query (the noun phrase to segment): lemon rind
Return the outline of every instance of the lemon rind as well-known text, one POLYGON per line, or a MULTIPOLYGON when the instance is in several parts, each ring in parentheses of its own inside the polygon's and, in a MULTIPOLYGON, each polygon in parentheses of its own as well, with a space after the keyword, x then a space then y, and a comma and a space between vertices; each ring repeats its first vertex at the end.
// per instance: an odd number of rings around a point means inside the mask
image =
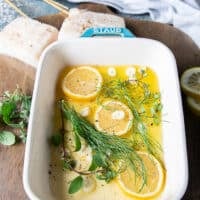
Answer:
POLYGON ((85 100, 95 98, 96 96, 100 90, 103 82, 103 79, 101 75, 98 70, 93 68, 89 66, 80 66, 82 67, 75 68, 70 71, 65 77, 62 82, 62 87, 64 94, 72 98, 77 99, 83 99, 85 100), (87 69, 94 72, 95 74, 98 78, 98 83, 96 89, 97 87, 96 91, 90 94, 86 95, 82 95, 74 93, 72 91, 65 87, 65 82, 68 76, 72 74, 73 73, 75 73, 73 72, 80 69, 87 69))
MULTIPOLYGON (((120 105, 128 112, 129 116, 129 122, 127 123, 127 127, 122 131, 120 131, 114 134, 114 135, 119 136, 126 134, 130 129, 132 125, 133 117, 133 115, 131 111, 128 106, 127 106, 121 102, 120 101, 110 100, 105 102, 104 101, 103 106, 106 106, 111 103, 116 103, 120 105)), ((94 119, 96 128, 100 131, 105 132, 99 125, 98 119, 99 121, 98 114, 102 108, 102 106, 99 106, 96 111, 95 114, 94 119)))
POLYGON ((138 154, 142 154, 150 156, 153 161, 155 162, 156 166, 159 166, 157 167, 159 174, 159 181, 157 185, 156 190, 155 190, 152 192, 151 192, 144 194, 140 194, 136 192, 134 192, 126 188, 126 187, 123 183, 120 178, 120 174, 117 178, 119 184, 121 188, 126 194, 139 198, 151 198, 156 196, 157 195, 158 195, 162 188, 164 179, 164 174, 162 166, 160 162, 152 155, 145 152, 137 151, 138 154))
POLYGON ((195 67, 188 69, 182 74, 181 79, 181 87, 183 90, 185 94, 197 99, 200 99, 200 93, 197 91, 192 89, 188 86, 187 85, 185 82, 186 78, 187 80, 189 76, 196 71, 199 72, 200 72, 200 67, 195 67))
POLYGON ((199 106, 193 101, 197 100, 193 98, 188 96, 187 98, 187 102, 189 106, 193 113, 199 116, 200 116, 200 104, 199 106))

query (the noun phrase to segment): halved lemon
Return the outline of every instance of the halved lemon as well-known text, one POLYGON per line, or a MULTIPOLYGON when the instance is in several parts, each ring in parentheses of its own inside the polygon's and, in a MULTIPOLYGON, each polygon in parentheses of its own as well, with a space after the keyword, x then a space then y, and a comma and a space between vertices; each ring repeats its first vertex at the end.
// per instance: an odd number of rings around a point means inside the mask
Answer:
POLYGON ((100 131, 119 136, 124 134, 128 132, 131 127, 132 123, 133 117, 131 110, 124 104, 118 101, 108 101, 106 102, 98 108, 95 114, 95 124, 96 128, 100 131))
POLYGON ((85 99, 85 100, 94 98, 96 96, 100 89, 102 85, 102 77, 100 73, 96 69, 89 66, 83 66, 72 69, 64 78, 62 84, 62 89, 65 94, 66 95, 72 98, 77 99, 85 99))
POLYGON ((132 196, 140 198, 150 198, 157 195, 161 190, 164 180, 164 174, 163 169, 159 161, 153 156, 145 152, 138 152, 138 154, 142 160, 146 169, 146 174, 147 182, 141 190, 141 186, 143 182, 142 177, 135 177, 135 174, 133 170, 129 168, 120 174, 117 179, 119 183, 120 186, 124 192, 132 196))
POLYGON ((199 116, 200 116, 200 100, 197 100, 191 97, 187 97, 187 102, 189 106, 193 112, 195 114, 199 116))
POLYGON ((181 86, 184 92, 188 95, 195 98, 200 99, 200 67, 194 67, 192 68, 191 68, 187 70, 182 74, 181 79, 181 86))

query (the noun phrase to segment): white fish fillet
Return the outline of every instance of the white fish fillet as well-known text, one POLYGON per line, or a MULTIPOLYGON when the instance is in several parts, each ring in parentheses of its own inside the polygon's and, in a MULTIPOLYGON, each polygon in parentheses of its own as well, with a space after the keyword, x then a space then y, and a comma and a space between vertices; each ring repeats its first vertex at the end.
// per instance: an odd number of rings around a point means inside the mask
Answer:
POLYGON ((125 27, 125 23, 123 18, 114 15, 108 14, 98 13, 85 10, 81 10, 74 8, 76 9, 71 9, 69 12, 69 16, 65 19, 63 23, 59 33, 58 40, 64 40, 66 39, 80 37, 83 32, 88 28, 93 27, 125 27))
POLYGON ((35 67, 37 67, 38 62, 41 54, 44 49, 51 43, 57 40, 58 36, 58 30, 52 26, 38 22, 38 21, 29 18, 23 17, 19 17, 6 26, 0 33, 0 54, 5 54, 9 56, 14 57, 18 59, 35 67))

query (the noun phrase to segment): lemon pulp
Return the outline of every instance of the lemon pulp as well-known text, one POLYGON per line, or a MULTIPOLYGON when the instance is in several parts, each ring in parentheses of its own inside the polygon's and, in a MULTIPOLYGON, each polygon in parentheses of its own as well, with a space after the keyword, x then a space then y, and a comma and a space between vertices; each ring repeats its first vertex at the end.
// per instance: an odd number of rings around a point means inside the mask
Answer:
POLYGON ((182 74, 181 79, 181 86, 184 92, 188 95, 192 97, 200 100, 200 67, 194 67, 187 70, 182 74))
POLYGON ((128 132, 128 131, 131 127, 133 116, 130 110, 127 106, 120 102, 116 101, 110 101, 106 102, 101 106, 97 109, 95 116, 95 124, 98 130, 111 134, 116 135, 122 135, 128 132))
POLYGON ((64 93, 69 96, 76 99, 89 99, 95 97, 99 90, 100 90, 102 82, 102 78, 99 72, 95 69, 91 67, 87 66, 83 66, 81 67, 75 68, 70 71, 65 77, 62 84, 62 88, 64 93))
POLYGON ((130 167, 124 172, 119 175, 118 180, 119 183, 124 192, 125 192, 136 197, 147 198, 152 197, 158 194, 162 187, 164 176, 162 167, 160 163, 156 158, 149 154, 144 152, 138 152, 138 154, 141 158, 143 162, 146 169, 147 176, 146 177, 146 183, 142 188, 141 186, 143 182, 142 177, 137 177, 134 172, 130 167))

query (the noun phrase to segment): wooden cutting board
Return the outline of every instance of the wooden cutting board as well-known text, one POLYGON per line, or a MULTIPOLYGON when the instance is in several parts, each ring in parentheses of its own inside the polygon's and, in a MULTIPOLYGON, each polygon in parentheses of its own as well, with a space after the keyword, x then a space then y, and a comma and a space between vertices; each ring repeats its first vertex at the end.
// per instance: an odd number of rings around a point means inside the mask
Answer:
MULTIPOLYGON (((126 18, 126 24, 129 29, 134 32, 136 36, 154 39, 162 42, 168 46, 173 52, 176 58, 179 75, 187 68, 191 66, 200 66, 200 50, 191 39, 189 36, 169 25, 147 21, 135 20, 134 19, 126 18)), ((0 145, 0 200, 21 200, 28 199, 23 189, 22 180, 22 176, 24 152, 25 145, 21 144, 18 144, 11 147, 7 147, 0 145)), ((185 121, 187 142, 189 161, 189 173, 190 175, 188 188, 183 199, 186 200, 200 200, 200 149, 199 145, 200 137, 200 119, 191 113, 185 102, 185 98, 183 95, 183 101, 185 121)), ((27 93, 31 94, 33 87, 35 74, 35 70, 31 67, 15 59, 0 55, 0 94, 6 90, 13 90, 17 84, 27 93)), ((38 20, 52 25, 59 29, 65 17, 60 14, 56 15, 46 16, 38 18, 38 20)), ((107 7, 95 4, 83 4, 79 7, 99 12, 112 13, 107 7)))

